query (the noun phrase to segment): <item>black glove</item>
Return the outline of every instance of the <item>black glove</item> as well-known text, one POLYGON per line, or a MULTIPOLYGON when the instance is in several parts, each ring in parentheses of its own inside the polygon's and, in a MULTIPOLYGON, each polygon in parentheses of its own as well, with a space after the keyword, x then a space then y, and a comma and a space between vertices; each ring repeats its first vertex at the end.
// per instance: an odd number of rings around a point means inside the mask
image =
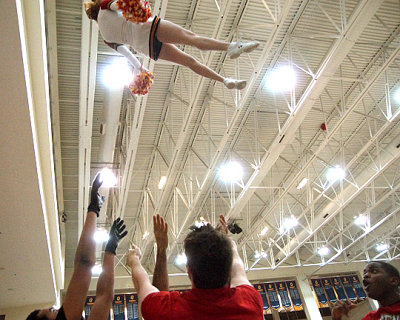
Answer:
POLYGON ((116 250, 118 246, 119 241, 124 237, 125 237, 128 232, 129 231, 124 231, 125 227, 124 221, 119 218, 117 218, 114 222, 110 230, 109 235, 109 239, 106 246, 105 251, 111 252, 115 255, 116 254, 116 250))
POLYGON ((228 224, 228 227, 227 225, 229 231, 234 234, 238 234, 242 232, 242 229, 235 223, 230 223, 232 224, 228 224))
POLYGON ((104 201, 104 197, 101 197, 98 191, 101 185, 102 185, 102 181, 100 181, 100 173, 98 173, 93 181, 92 185, 90 203, 88 207, 88 212, 91 211, 96 213, 98 218, 99 217, 99 213, 101 208, 104 201))

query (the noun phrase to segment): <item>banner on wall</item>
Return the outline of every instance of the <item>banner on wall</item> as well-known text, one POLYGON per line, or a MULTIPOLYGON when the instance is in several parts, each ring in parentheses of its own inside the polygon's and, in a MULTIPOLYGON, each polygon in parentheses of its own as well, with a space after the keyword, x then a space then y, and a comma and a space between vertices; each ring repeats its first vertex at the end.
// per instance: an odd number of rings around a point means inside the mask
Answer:
POLYGON ((360 299, 366 299, 367 296, 363 288, 357 275, 353 275, 352 278, 352 280, 353 286, 357 294, 360 299))
POLYGON ((128 294, 130 295, 125 295, 125 298, 127 310, 127 319, 130 320, 137 320, 139 319, 138 304, 138 299, 136 294, 128 294))
POLYGON ((125 320, 125 299, 123 294, 119 294, 121 295, 116 295, 114 296, 113 307, 114 320, 125 320))
POLYGON ((330 278, 323 278, 321 280, 327 296, 330 302, 334 302, 333 303, 337 301, 337 298, 333 287, 332 282, 330 278))
POLYGON ((290 300, 288 291, 285 282, 278 282, 276 284, 280 298, 281 298, 282 305, 287 308, 291 307, 292 305, 290 300))
POLYGON ((335 277, 333 278, 332 279, 333 286, 334 288, 336 293, 339 300, 347 300, 347 296, 346 295, 343 287, 339 277, 335 277))
POLYGON ((95 302, 95 296, 89 296, 86 298, 85 305, 85 319, 88 319, 90 314, 90 312, 95 302))
POLYGON ((275 309, 279 309, 280 308, 280 304, 276 290, 276 288, 275 283, 266 283, 265 286, 270 303, 270 306, 275 309))
POLYGON ((268 310, 269 308, 269 304, 265 290, 264 284, 255 284, 254 287, 260 294, 263 302, 263 308, 264 310, 268 310))
POLYGON ((318 300, 321 304, 325 304, 327 301, 327 299, 325 293, 321 284, 321 283, 320 279, 312 279, 312 284, 316 295, 318 300))
POLYGON ((295 281, 286 281, 287 285, 292 301, 294 305, 298 307, 302 306, 302 304, 300 296, 295 281))
POLYGON ((352 283, 350 279, 350 277, 346 276, 341 276, 340 279, 344 288, 348 298, 351 300, 357 300, 356 294, 355 293, 353 289, 352 283))

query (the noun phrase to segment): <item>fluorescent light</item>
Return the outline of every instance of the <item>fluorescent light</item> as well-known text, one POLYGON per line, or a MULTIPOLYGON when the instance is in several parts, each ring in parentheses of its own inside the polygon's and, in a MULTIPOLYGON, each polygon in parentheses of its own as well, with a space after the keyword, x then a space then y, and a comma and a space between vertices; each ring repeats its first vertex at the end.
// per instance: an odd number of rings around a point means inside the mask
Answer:
POLYGON ((307 178, 303 178, 297 187, 297 189, 301 190, 299 189, 301 189, 307 184, 308 180, 307 178))
POLYGON ((127 86, 131 81, 133 77, 131 70, 129 66, 124 58, 118 58, 114 59, 112 63, 107 65, 104 69, 102 75, 102 79, 104 84, 110 89, 114 90, 122 88, 123 86, 127 86))
POLYGON ((159 188, 160 190, 164 188, 167 178, 166 180, 166 176, 161 176, 158 186, 158 190, 159 188))
POLYGON ((109 233, 103 228, 98 228, 95 233, 94 236, 94 238, 95 242, 100 243, 102 243, 108 241, 109 237, 109 233))
POLYGON ((187 258, 185 254, 184 253, 182 254, 178 254, 175 260, 175 263, 178 265, 183 265, 187 263, 187 258))
POLYGON ((243 175, 243 170, 240 164, 236 162, 232 161, 232 162, 225 163, 225 164, 221 166, 218 173, 220 178, 225 182, 229 182, 233 183, 241 180, 243 175))
POLYGON ((386 243, 380 243, 376 245, 376 249, 378 252, 382 252, 387 250, 389 249, 389 245, 386 243))
POLYGON ((103 183, 102 182, 102 187, 108 188, 113 187, 117 185, 117 179, 111 169, 110 169, 106 167, 102 169, 100 175, 101 173, 101 179, 103 183))
POLYGON ((264 236, 267 232, 268 231, 268 227, 267 226, 263 228, 260 233, 260 236, 264 236))
POLYGON ((296 74, 294 70, 291 66, 283 66, 273 70, 268 77, 266 82, 266 86, 272 91, 280 92, 281 91, 289 91, 293 89, 296 83, 296 74))
POLYGON ((96 265, 92 267, 91 271, 93 276, 99 276, 102 272, 102 266, 100 264, 96 264, 96 265))
POLYGON ((326 174, 327 179, 330 183, 334 183, 335 181, 342 180, 344 179, 346 174, 344 170, 338 165, 337 166, 329 168, 326 174))
POLYGON ((329 248, 324 246, 324 247, 319 248, 318 250, 318 254, 321 256, 325 256, 329 254, 330 253, 330 249, 329 248))
POLYGON ((354 218, 354 223, 359 226, 364 226, 366 225, 368 221, 368 217, 365 215, 361 214, 355 217, 354 218))

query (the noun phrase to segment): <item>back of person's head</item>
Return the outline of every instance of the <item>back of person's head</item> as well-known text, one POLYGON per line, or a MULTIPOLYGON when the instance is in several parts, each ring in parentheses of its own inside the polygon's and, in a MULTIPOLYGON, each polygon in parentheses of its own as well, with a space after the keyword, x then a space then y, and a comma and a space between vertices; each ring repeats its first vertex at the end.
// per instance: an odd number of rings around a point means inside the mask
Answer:
POLYGON ((41 317, 39 319, 38 314, 41 311, 38 309, 36 310, 35 310, 29 314, 29 316, 25 319, 28 320, 40 320, 45 318, 41 317))
POLYGON ((400 274, 398 270, 392 265, 388 263, 381 261, 372 261, 369 263, 374 263, 379 264, 382 269, 391 277, 395 277, 399 279, 399 285, 400 283, 400 274))
POLYGON ((84 2, 84 5, 85 11, 89 19, 97 21, 98 16, 100 8, 100 6, 95 0, 93 1, 88 1, 84 2))
POLYGON ((233 256, 232 246, 229 238, 225 235, 216 230, 210 225, 208 225, 197 228, 189 234, 184 241, 184 248, 187 259, 187 265, 190 269, 192 280, 196 288, 203 289, 211 289, 224 287, 229 281, 233 256))

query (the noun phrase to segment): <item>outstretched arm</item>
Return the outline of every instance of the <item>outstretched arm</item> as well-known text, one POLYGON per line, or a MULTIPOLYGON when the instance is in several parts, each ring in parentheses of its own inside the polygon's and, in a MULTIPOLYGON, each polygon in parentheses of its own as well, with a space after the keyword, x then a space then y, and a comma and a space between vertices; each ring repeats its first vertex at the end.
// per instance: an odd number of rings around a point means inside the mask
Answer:
POLYGON ((147 71, 148 70, 144 68, 139 61, 133 54, 126 45, 119 45, 116 50, 118 52, 124 56, 130 63, 134 68, 135 69, 135 73, 138 73, 142 69, 147 71))
POLYGON ((166 252, 168 245, 168 225, 165 221, 161 216, 157 214, 156 216, 153 216, 154 233, 157 245, 157 250, 156 261, 153 278, 153 285, 161 291, 168 291, 169 287, 168 275, 167 268, 167 259, 166 252))
POLYGON ((139 248, 133 244, 127 255, 127 259, 126 262, 127 266, 131 268, 131 273, 132 279, 138 295, 139 308, 141 308, 142 303, 146 296, 154 292, 159 292, 159 290, 151 284, 148 275, 146 271, 142 266, 140 262, 141 253, 139 248))
POLYGON ((116 249, 120 240, 127 235, 127 231, 124 231, 125 227, 124 221, 119 218, 114 221, 114 222, 111 228, 103 259, 102 272, 98 280, 96 291, 96 298, 95 303, 90 313, 89 320, 106 320, 108 317, 110 308, 111 308, 114 295, 114 258, 116 254, 116 249))
MULTIPOLYGON (((231 287, 235 287, 241 285, 251 285, 247 278, 243 262, 238 253, 237 247, 235 242, 231 239, 233 255, 230 284, 231 287)), ((221 232, 227 235, 228 233, 228 228, 224 216, 220 214, 219 225, 217 228, 221 232)))
POLYGON ((64 311, 67 319, 72 320, 80 320, 91 279, 91 270, 95 263, 95 242, 93 238, 96 226, 96 218, 98 217, 102 203, 102 199, 98 193, 98 190, 102 183, 100 180, 100 174, 98 173, 93 182, 91 193, 91 200, 86 218, 75 255, 74 266, 74 271, 69 284, 63 305, 64 311))

